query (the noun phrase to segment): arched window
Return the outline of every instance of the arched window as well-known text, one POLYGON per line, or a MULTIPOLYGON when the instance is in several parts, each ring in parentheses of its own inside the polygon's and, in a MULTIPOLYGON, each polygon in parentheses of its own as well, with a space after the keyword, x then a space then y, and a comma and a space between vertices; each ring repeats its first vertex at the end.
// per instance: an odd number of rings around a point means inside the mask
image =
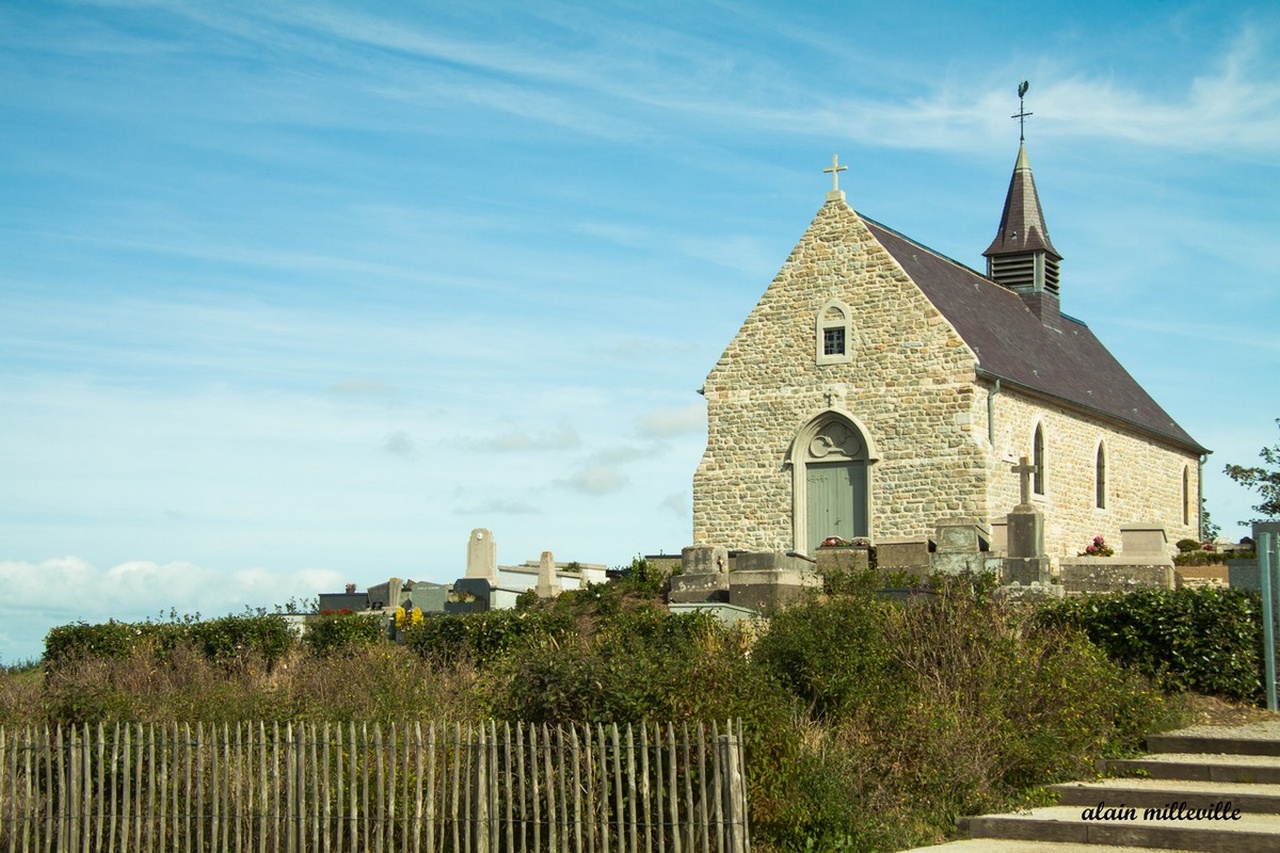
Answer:
POLYGON ((1036 469, 1033 476, 1033 492, 1038 495, 1045 495, 1047 479, 1046 474, 1046 458, 1044 432, 1041 424, 1036 425, 1033 440, 1033 456, 1032 461, 1036 469))
POLYGON ((1100 442, 1096 451, 1095 470, 1095 506, 1099 509, 1105 509, 1107 497, 1106 474, 1106 459, 1105 446, 1100 442))
POLYGON ((1190 510, 1191 504, 1189 466, 1184 466, 1182 473, 1182 521, 1183 525, 1190 525, 1190 510))
POLYGON ((815 351, 817 364, 847 363, 852 360, 851 321, 851 314, 847 306, 838 300, 832 300, 825 304, 818 313, 816 320, 815 351))

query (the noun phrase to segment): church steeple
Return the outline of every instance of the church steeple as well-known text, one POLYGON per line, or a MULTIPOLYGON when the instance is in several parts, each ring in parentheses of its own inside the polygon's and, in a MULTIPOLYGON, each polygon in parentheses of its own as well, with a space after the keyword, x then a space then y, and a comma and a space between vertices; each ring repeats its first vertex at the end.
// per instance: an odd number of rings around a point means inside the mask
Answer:
MULTIPOLYGON (((1049 237, 1024 142, 1020 139, 1019 150, 996 237, 985 252, 988 277, 1020 294, 1044 293, 1057 297, 1059 290, 1059 264, 1061 260, 1049 237)), ((1027 89, 1025 81, 1019 86, 1020 112, 1013 117, 1021 121, 1031 114, 1021 108, 1021 100, 1027 89)))

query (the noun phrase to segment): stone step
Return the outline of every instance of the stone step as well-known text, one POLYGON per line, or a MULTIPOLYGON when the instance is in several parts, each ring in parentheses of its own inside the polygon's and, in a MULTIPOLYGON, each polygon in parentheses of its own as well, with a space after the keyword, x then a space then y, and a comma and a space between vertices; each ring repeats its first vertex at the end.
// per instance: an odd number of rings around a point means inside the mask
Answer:
POLYGON ((1229 734, 1232 730, 1193 729, 1164 734, 1150 735, 1146 738, 1147 751, 1154 754, 1171 753, 1185 754, 1189 753, 1280 756, 1280 740, 1263 737, 1253 737, 1229 734))
POLYGON ((1239 819, 1166 820, 1145 818, 1141 809, 1136 809, 1132 820, 1123 815, 1119 819, 1083 820, 1080 806, 1055 806, 1006 815, 990 815, 962 819, 960 827, 976 839, 1008 839, 1085 844, 1099 844, 1221 853, 1274 853, 1280 849, 1280 814, 1240 814, 1239 819))
POLYGON ((1087 807, 1104 803, 1108 806, 1126 805, 1139 809, 1163 807, 1172 803, 1183 803, 1188 809, 1209 808, 1220 802, 1228 802, 1245 814, 1280 814, 1280 784, 1253 784, 1238 782, 1214 782, 1143 778, 1122 778, 1054 785, 1049 788, 1059 794, 1058 804, 1087 807))
POLYGON ((1109 774, 1123 776, 1144 776, 1157 779, 1275 784, 1280 782, 1280 757, 1263 755, 1183 753, 1160 753, 1132 759, 1114 759, 1101 762, 1101 770, 1109 774))

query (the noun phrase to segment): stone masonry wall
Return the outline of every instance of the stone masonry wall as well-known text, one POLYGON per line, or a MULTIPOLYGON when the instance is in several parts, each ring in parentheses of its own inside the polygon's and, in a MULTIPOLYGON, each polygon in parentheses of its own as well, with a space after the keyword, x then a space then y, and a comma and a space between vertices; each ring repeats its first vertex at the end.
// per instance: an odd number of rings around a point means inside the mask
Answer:
POLYGON ((826 202, 707 378, 708 444, 693 480, 694 543, 760 551, 806 549, 793 539, 792 471, 785 460, 798 431, 822 413, 832 409, 857 419, 880 458, 868 467, 871 539, 925 538, 944 517, 966 516, 988 523, 999 520, 1018 502, 1018 477, 1008 469, 1022 454, 1030 457, 1035 424, 1042 423, 1046 439, 1047 495, 1033 499, 1046 515, 1046 550, 1051 556, 1074 555, 1099 534, 1118 547, 1121 525, 1152 522, 1165 526, 1169 542, 1198 535, 1198 468, 1195 455, 1167 447, 1121 425, 1028 396, 1006 386, 995 398, 995 446, 987 436, 987 382, 976 382, 976 356, 841 198, 826 202), (842 301, 852 316, 849 363, 816 363, 817 314, 832 298, 842 301), (1094 507, 1095 454, 1099 440, 1107 447, 1107 508, 1094 507), (1183 468, 1188 471, 1189 517, 1183 524, 1183 468))
MULTIPOLYGON (((1021 394, 1005 386, 995 397, 995 444, 987 503, 996 517, 1004 514, 1019 501, 1018 476, 1010 471, 1011 460, 1032 456, 1033 433, 1038 422, 1043 428, 1047 469, 1044 496, 1033 495, 1033 501, 1045 514, 1046 551, 1051 556, 1076 556, 1098 534, 1119 550, 1121 526, 1151 521, 1165 528, 1170 548, 1181 538, 1198 538, 1198 456, 1165 446, 1120 425, 1021 394), (1098 510, 1095 505, 1095 473, 1096 453, 1100 440, 1105 446, 1106 507, 1098 510), (1188 523, 1183 523, 1183 469, 1188 471, 1188 523)), ((984 413, 984 439, 987 387, 977 390, 984 413)))
POLYGON ((708 445, 694 478, 694 543, 757 550, 806 548, 792 539, 792 473, 785 461, 796 432, 829 408, 850 415, 862 424, 881 458, 869 467, 871 538, 926 537, 941 516, 986 516, 988 452, 972 438, 976 419, 975 355, 840 197, 825 204, 707 378, 708 445), (818 365, 816 361, 817 313, 832 299, 841 300, 851 312, 850 362, 818 365))

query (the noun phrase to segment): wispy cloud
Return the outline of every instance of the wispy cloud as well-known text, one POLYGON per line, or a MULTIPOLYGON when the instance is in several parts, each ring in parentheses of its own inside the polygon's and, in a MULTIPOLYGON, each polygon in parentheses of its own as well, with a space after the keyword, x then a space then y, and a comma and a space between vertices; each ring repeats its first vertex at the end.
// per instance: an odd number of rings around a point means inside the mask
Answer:
POLYGON ((586 465, 569 477, 558 481, 559 484, 573 491, 593 496, 602 496, 620 491, 628 485, 630 479, 620 469, 618 465, 605 462, 598 462, 586 465))
POLYGON ((99 622, 108 620, 139 621, 162 616, 175 609, 179 614, 197 613, 209 617, 241 612, 246 606, 271 607, 341 588, 342 576, 334 571, 316 568, 284 573, 253 567, 235 569, 207 567, 187 562, 162 563, 134 560, 102 568, 74 555, 33 562, 0 560, 0 581, 6 593, 0 604, 0 622, 9 658, 38 657, 43 651, 40 640, 51 627, 76 621, 99 622))
POLYGON ((403 430, 397 430, 387 435, 383 440, 381 446, 384 451, 390 454, 404 458, 409 458, 415 456, 414 443, 409 433, 403 430))
POLYGON ((660 407, 649 412, 639 422, 639 430, 642 435, 654 437, 663 437, 700 432, 706 428, 706 405, 698 401, 682 407, 660 407))
POLYGON ((518 515, 543 515, 543 509, 529 502, 504 498, 492 498, 479 503, 456 508, 453 514, 460 515, 476 515, 480 516, 491 515, 503 516, 518 515))
POLYGON ((581 439, 576 430, 566 421, 551 429, 531 433, 524 429, 512 426, 486 436, 475 438, 470 443, 474 448, 509 452, 526 452, 559 451, 576 449, 582 444, 581 439))
POLYGON ((339 381, 330 385, 326 390, 333 395, 358 399, 385 399, 397 396, 398 390, 393 384, 379 379, 363 378, 354 378, 339 381))
POLYGON ((659 510, 671 513, 679 517, 687 517, 690 511, 690 507, 687 492, 681 491, 669 495, 662 500, 658 506, 659 510))

